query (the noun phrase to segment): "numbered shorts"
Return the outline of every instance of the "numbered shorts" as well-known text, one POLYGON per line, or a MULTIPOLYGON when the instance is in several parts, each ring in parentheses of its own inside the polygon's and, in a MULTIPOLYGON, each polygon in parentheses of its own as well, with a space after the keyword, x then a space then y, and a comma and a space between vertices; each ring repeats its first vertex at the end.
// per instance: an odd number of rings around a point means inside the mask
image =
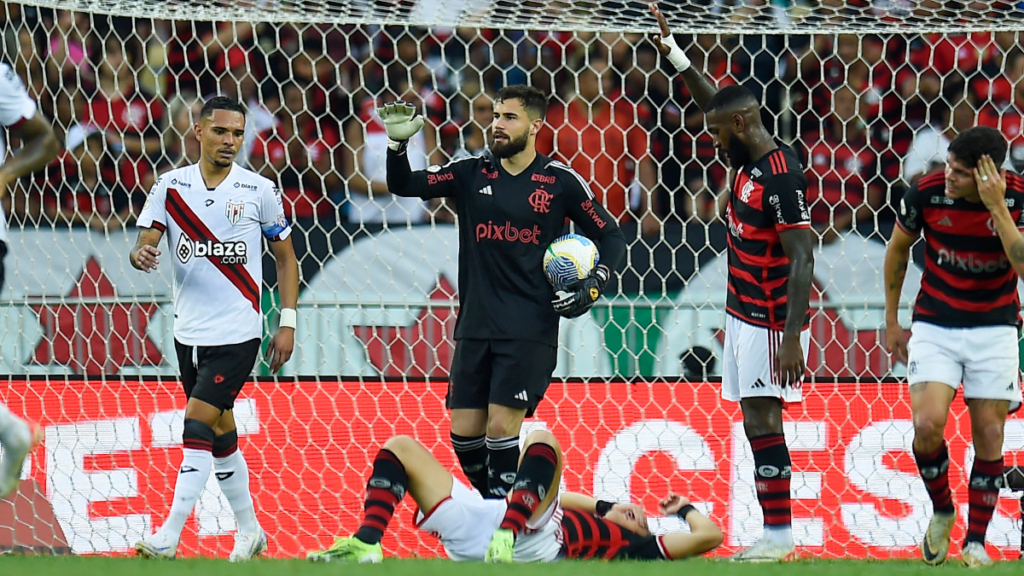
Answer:
MULTIPOLYGON (((425 514, 418 509, 414 514, 414 522, 419 529, 432 534, 440 540, 449 558, 455 561, 483 561, 492 537, 503 519, 507 506, 505 499, 483 499, 478 492, 467 487, 454 477, 451 495, 425 514)), ((537 522, 528 522, 525 531, 518 536, 515 543, 514 558, 516 562, 549 562, 559 559, 562 554, 561 509, 556 500, 537 522)))
MULTIPOLYGON (((722 379, 722 398, 731 401, 739 401, 744 398, 761 397, 773 397, 781 399, 785 403, 797 403, 802 401, 802 391, 803 377, 798 382, 782 387, 775 374, 774 367, 775 358, 783 337, 783 332, 749 324, 727 314, 722 379)), ((810 341, 810 330, 805 328, 799 337, 806 364, 810 341)))
POLYGON ((925 382, 940 382, 957 390, 962 386, 964 399, 1006 400, 1010 402, 1010 412, 1020 408, 1022 398, 1019 367, 1018 331, 1015 326, 991 326, 964 328, 952 328, 919 321, 912 323, 911 334, 908 344, 908 375, 907 380, 909 385, 925 382))
POLYGON ((259 353, 261 341, 257 338, 242 343, 216 346, 187 346, 175 340, 175 346, 183 387, 187 398, 195 398, 223 410, 233 409, 235 399, 252 374, 259 353))
POLYGON ((526 410, 529 418, 543 397, 550 383, 557 360, 557 348, 545 344, 524 340, 494 340, 460 339, 456 341, 446 402, 448 409, 485 409, 491 404, 526 410))

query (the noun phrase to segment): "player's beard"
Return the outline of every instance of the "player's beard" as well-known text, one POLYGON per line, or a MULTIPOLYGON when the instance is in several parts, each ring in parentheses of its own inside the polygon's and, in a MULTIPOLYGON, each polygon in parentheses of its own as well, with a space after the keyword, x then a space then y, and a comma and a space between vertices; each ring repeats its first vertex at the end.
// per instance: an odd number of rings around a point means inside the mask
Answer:
POLYGON ((504 143, 496 143, 493 134, 491 138, 490 147, 491 153, 496 157, 500 159, 507 159, 525 150, 528 144, 529 132, 524 131, 521 137, 513 139, 510 135, 508 141, 504 143))
POLYGON ((727 150, 729 163, 732 168, 738 169, 751 163, 753 160, 747 147, 739 139, 735 134, 731 136, 727 150))

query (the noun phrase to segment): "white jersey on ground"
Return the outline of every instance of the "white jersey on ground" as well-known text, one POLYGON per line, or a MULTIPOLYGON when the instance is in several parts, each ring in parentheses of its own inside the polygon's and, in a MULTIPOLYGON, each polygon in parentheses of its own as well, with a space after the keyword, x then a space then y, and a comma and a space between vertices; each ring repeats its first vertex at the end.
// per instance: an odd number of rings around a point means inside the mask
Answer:
MULTIPOLYGON (((29 95, 23 82, 11 66, 5 63, 0 63, 0 125, 10 128, 16 127, 26 120, 33 118, 37 109, 36 104, 29 95)), ((0 242, 8 242, 7 216, 0 204, 0 242)), ((6 140, 0 134, 0 165, 6 160, 7 151, 6 140)))
POLYGON ((232 163, 230 174, 214 189, 207 189, 198 165, 191 165, 165 172, 156 182, 138 219, 138 226, 166 231, 169 253, 164 259, 173 265, 174 291, 174 334, 177 341, 189 346, 212 346, 234 344, 261 337, 262 238, 284 240, 292 231, 285 216, 280 193, 272 181, 232 163))

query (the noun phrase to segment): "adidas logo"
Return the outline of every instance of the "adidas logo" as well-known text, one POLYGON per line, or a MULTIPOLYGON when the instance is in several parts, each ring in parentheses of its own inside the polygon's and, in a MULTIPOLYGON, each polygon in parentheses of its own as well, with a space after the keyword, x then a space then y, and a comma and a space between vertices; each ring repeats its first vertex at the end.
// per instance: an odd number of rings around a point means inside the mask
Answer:
POLYGON ((750 386, 753 388, 765 388, 766 386, 764 382, 760 379, 758 379, 750 386))
POLYGON ((490 184, 479 190, 479 194, 488 195, 492 195, 492 190, 490 184))
POLYGON ((522 391, 515 395, 514 399, 526 402, 530 401, 526 391, 522 389, 522 391))
POLYGON ((939 225, 947 227, 953 227, 953 224, 948 216, 945 216, 937 222, 937 225, 939 225))

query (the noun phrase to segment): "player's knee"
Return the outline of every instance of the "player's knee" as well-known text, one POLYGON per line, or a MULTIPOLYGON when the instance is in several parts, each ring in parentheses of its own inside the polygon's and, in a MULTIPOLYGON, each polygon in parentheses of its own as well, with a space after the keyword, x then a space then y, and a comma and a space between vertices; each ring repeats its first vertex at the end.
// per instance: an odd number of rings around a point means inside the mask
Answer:
POLYGON ((938 448, 942 441, 946 422, 946 416, 929 411, 923 411, 914 415, 915 444, 920 448, 927 450, 938 448))
POLYGON ((776 398, 749 398, 742 400, 741 405, 744 421, 744 429, 748 439, 773 434, 783 434, 781 412, 782 402, 776 398))
POLYGON ((414 439, 408 436, 402 435, 391 437, 382 447, 390 451, 400 458, 418 445, 418 442, 414 439))
POLYGON ((212 451, 215 438, 215 434, 213 429, 210 425, 198 420, 185 418, 182 435, 183 445, 186 449, 194 449, 212 451))
POLYGON ((993 421, 989 422, 983 422, 976 425, 972 426, 972 431, 973 441, 979 450, 979 452, 1001 453, 1001 447, 1003 440, 1004 430, 1003 423, 998 421, 993 421))
POLYGON ((489 411, 487 426, 487 436, 494 438, 504 438, 519 435, 525 410, 503 409, 489 411))
POLYGON ((232 430, 222 434, 216 434, 213 443, 213 454, 215 458, 226 458, 238 450, 238 437, 237 430, 232 430))
POLYGON ((556 453, 560 452, 560 448, 556 438, 549 430, 535 430, 528 434, 524 442, 524 450, 534 444, 546 444, 555 448, 556 453))

